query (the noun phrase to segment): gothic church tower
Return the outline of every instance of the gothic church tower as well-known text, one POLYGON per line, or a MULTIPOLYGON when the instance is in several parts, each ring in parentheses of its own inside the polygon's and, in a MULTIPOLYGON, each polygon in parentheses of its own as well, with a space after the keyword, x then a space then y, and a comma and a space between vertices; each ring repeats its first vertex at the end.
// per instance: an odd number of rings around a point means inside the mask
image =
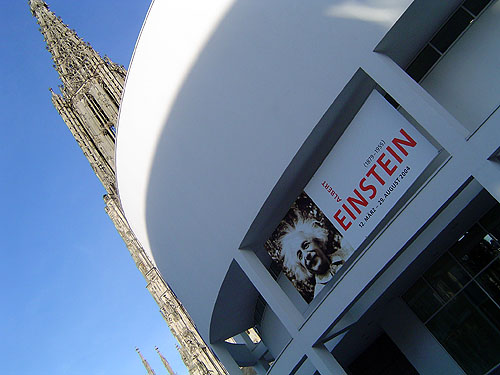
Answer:
POLYGON ((186 311, 161 276, 130 228, 116 193, 115 162, 115 134, 120 102, 126 75, 126 69, 101 56, 87 43, 57 17, 43 0, 28 0, 32 14, 36 18, 61 81, 60 95, 51 90, 53 103, 76 140, 107 193, 104 197, 106 205, 105 209, 125 243, 136 265, 147 281, 147 287, 160 308, 162 314, 179 343, 179 352, 191 375, 227 374, 225 369, 203 341, 186 311))
POLYGON ((93 169, 108 193, 115 194, 114 150, 115 134, 115 125, 117 121, 118 109, 126 74, 126 70, 107 59, 102 59, 96 51, 87 43, 80 39, 74 31, 69 29, 59 18, 49 11, 47 4, 41 0, 30 0, 31 13, 36 17, 57 71, 62 83, 60 87, 62 96, 52 92, 52 102, 64 120, 83 151, 93 169))

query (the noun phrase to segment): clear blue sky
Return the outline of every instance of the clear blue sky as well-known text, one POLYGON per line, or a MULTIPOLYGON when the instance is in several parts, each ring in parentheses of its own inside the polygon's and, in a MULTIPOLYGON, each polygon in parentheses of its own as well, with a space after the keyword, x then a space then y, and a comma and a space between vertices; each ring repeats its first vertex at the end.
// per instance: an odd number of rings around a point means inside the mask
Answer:
MULTIPOLYGON (((158 375, 167 374, 153 348, 158 345, 179 375, 188 374, 175 348, 175 342, 154 301, 147 291, 145 281, 135 266, 124 244, 104 211, 102 196, 105 192, 67 128, 50 101, 49 87, 58 87, 59 81, 36 21, 31 15, 26 0, 3 0, 0 16, 3 32, 1 53, 0 104, 2 110, 0 148, 2 175, 0 186, 2 214, 1 218, 0 307, 0 375, 134 375, 146 373, 134 348, 138 345, 158 375)), ((127 67, 138 35, 151 0, 48 0, 51 9, 100 53, 127 67)))

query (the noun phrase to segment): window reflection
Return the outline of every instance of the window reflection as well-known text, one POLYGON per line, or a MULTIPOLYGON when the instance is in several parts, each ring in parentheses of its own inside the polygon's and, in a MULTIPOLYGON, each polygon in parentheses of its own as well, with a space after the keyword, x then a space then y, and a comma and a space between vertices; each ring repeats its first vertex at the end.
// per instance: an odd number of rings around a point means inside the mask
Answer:
POLYGON ((485 374, 500 361, 500 336, 497 324, 489 319, 485 311, 498 310, 497 306, 492 307, 492 302, 484 292, 480 290, 475 283, 471 283, 463 292, 458 295, 434 317, 430 320, 427 326, 432 333, 457 362, 468 374, 477 375, 485 374), (479 306, 476 301, 482 301, 479 306))
POLYGON ((474 276, 486 267, 498 254, 498 243, 494 238, 478 225, 474 225, 450 250, 450 251, 467 271, 473 276, 474 276))
POLYGON ((497 205, 471 228, 442 256, 432 265, 402 297, 408 305, 467 374, 478 375, 488 374, 493 368, 500 365, 500 245, 498 240, 500 233, 500 205, 497 205))
POLYGON ((463 288, 470 278, 463 269, 450 255, 446 253, 424 274, 424 277, 444 301, 447 301, 453 297, 457 292, 463 288))
POLYGON ((443 302, 437 293, 433 291, 429 285, 423 279, 419 279, 408 291, 403 298, 405 301, 420 319, 425 322, 442 306, 443 302))
POLYGON ((497 304, 500 305, 500 259, 497 258, 486 270, 479 275, 478 280, 479 283, 497 304))
POLYGON ((496 206, 481 219, 480 223, 492 236, 498 240, 500 239, 500 206, 496 206))

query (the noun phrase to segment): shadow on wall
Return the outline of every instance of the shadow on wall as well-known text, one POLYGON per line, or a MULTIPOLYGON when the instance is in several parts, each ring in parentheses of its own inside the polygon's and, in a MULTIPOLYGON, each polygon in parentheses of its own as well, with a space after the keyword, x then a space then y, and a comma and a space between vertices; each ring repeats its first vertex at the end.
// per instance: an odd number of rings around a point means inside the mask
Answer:
POLYGON ((159 269, 199 326, 202 334, 207 336, 211 313, 221 284, 237 249, 252 222, 286 167, 321 117, 358 69, 365 54, 371 52, 387 31, 387 25, 395 20, 403 10, 400 1, 388 0, 303 2, 298 0, 252 1, 240 0, 235 2, 206 45, 185 81, 167 117, 157 148, 148 186, 146 217, 149 241, 159 269), (365 11, 355 15, 354 9, 361 9, 365 11))

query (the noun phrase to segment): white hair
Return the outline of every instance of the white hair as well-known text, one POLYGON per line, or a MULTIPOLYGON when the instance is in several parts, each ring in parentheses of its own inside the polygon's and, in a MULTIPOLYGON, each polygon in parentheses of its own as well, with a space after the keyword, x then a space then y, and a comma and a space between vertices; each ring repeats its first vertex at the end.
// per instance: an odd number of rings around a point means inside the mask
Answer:
POLYGON ((294 275, 297 280, 302 281, 307 280, 315 276, 305 267, 304 258, 299 258, 297 253, 301 248, 301 244, 306 240, 310 241, 314 240, 326 243, 328 239, 328 233, 326 229, 322 228, 316 220, 299 218, 295 223, 286 226, 285 231, 281 238, 281 243, 282 247, 281 256, 284 267, 288 269, 290 273, 294 275))

